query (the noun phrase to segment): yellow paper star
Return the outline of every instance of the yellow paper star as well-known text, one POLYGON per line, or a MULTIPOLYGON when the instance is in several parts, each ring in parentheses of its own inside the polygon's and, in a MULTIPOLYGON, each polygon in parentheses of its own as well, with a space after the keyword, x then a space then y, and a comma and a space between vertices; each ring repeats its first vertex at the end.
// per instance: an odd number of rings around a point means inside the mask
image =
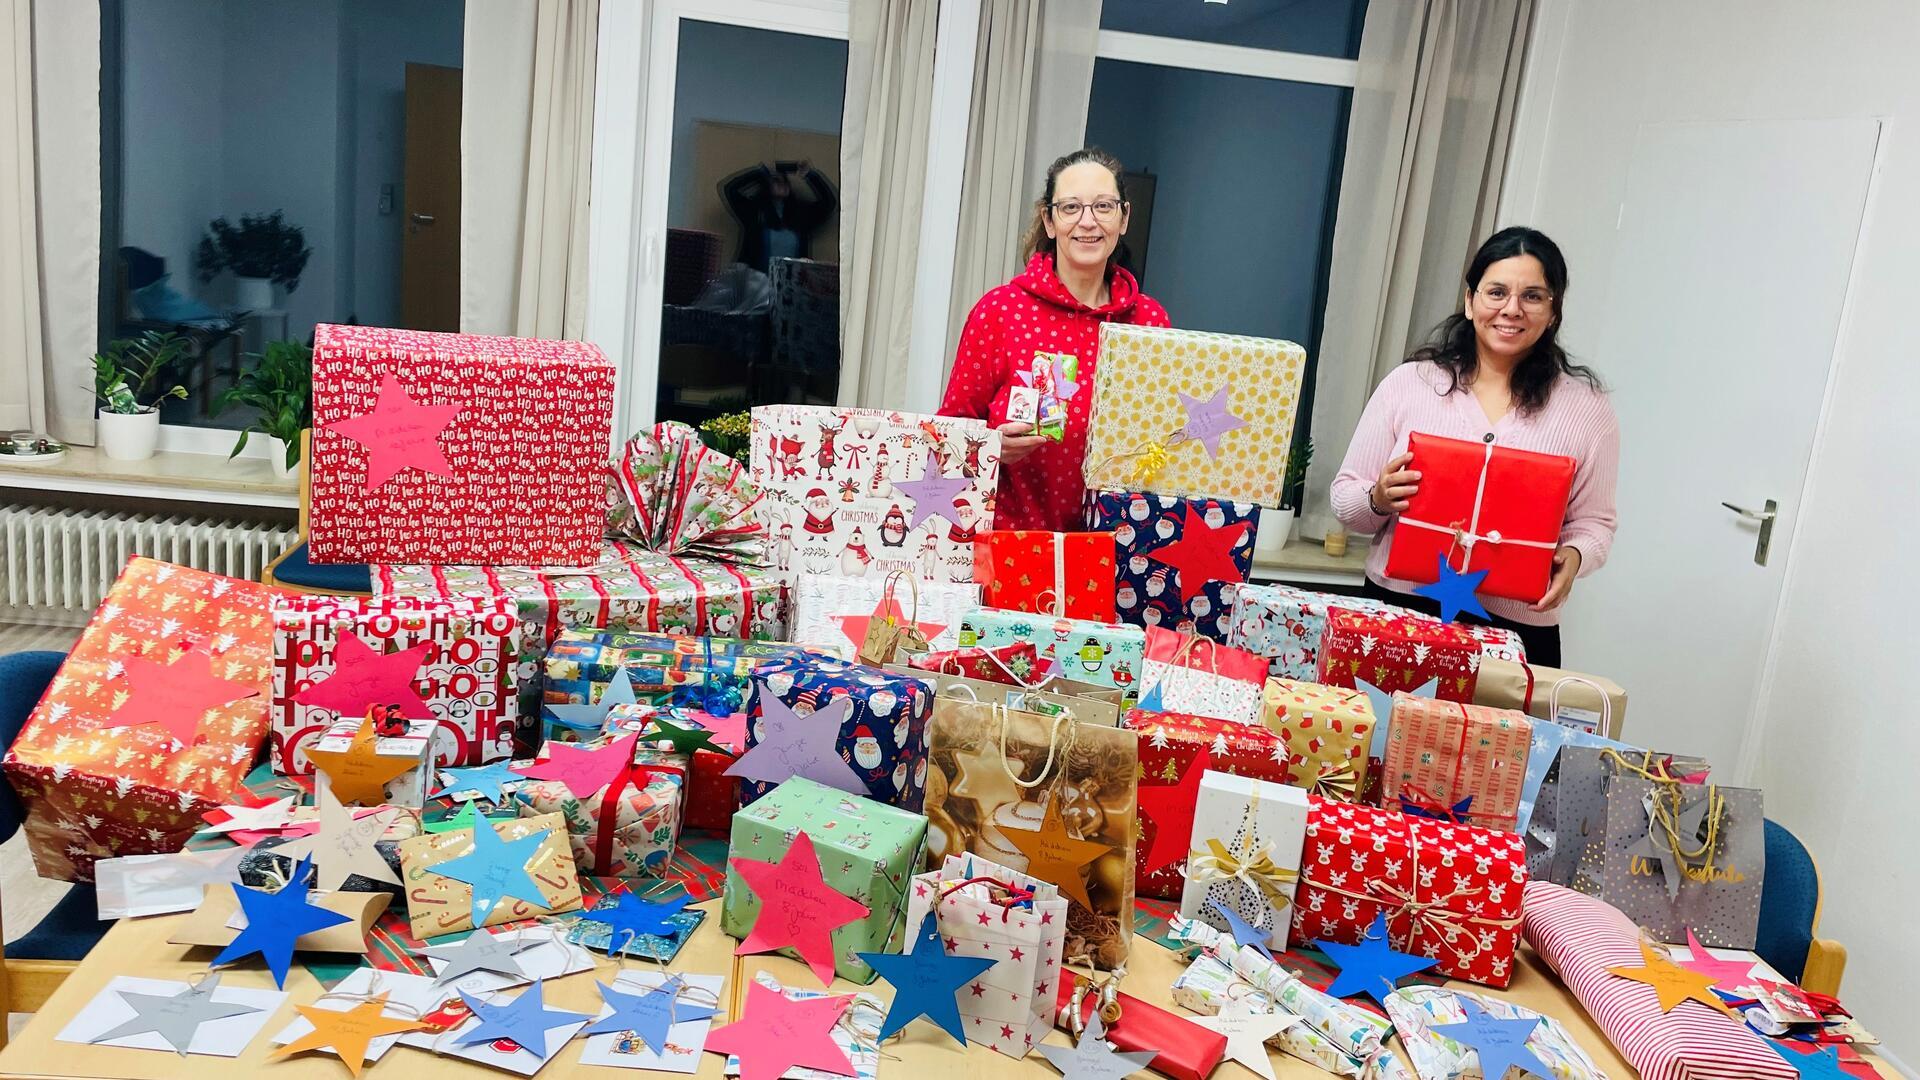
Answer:
POLYGON ((316 768, 328 776, 334 796, 343 804, 379 805, 386 802, 385 785, 390 781, 418 767, 419 759, 378 754, 375 730, 371 716, 364 716, 347 749, 340 751, 309 749, 306 754, 316 768))
POLYGON ((314 1026, 312 1032, 273 1051, 270 1057, 279 1057, 302 1051, 330 1048, 340 1057, 355 1078, 360 1076, 370 1042, 380 1036, 427 1029, 423 1021, 383 1017, 382 1012, 389 995, 381 993, 344 1012, 296 1004, 296 1010, 314 1026))
POLYGON ((1000 826, 1007 840, 1027 856, 1028 864, 1026 872, 1029 876, 1055 883, 1062 894, 1091 910, 1092 905, 1087 892, 1084 867, 1110 850, 1110 846, 1073 837, 1065 827, 1057 796, 1049 796, 1040 830, 1030 831, 1000 826))
POLYGON ((1684 1001, 1693 1000, 1714 1008, 1738 1020, 1739 1016, 1709 988, 1717 981, 1713 976, 1692 971, 1677 964, 1642 942, 1640 948, 1643 958, 1643 967, 1612 967, 1607 969, 1610 974, 1648 985, 1655 989, 1663 1012, 1670 1011, 1684 1001))

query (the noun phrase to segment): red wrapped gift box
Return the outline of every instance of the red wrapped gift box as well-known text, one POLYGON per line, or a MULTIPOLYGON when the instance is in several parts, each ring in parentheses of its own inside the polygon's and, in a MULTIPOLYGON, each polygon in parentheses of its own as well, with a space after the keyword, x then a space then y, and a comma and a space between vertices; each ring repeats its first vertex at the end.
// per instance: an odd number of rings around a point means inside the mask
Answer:
POLYGON ((1140 734, 1139 832, 1136 845, 1136 895, 1178 900, 1186 882, 1181 870, 1191 837, 1201 771, 1208 770, 1233 774, 1286 784, 1288 755, 1278 736, 1265 727, 1238 724, 1203 716, 1132 709, 1123 717, 1122 726, 1140 734), (1149 856, 1155 854, 1160 830, 1169 829, 1180 854, 1149 872, 1149 856))
POLYGON ((1521 925, 1522 895, 1528 879, 1523 839, 1516 835, 1311 796, 1292 936, 1302 942, 1321 940, 1357 944, 1380 912, 1387 916, 1390 943, 1400 951, 1438 959, 1438 973, 1499 988, 1509 985, 1521 925))
MULTIPOLYGON (((1146 1067, 1173 1080, 1205 1080, 1224 1059, 1227 1043, 1226 1036, 1194 1023, 1192 1019, 1119 992, 1120 1018, 1104 1028, 1104 1038, 1121 1052, 1151 1050, 1157 1053, 1146 1067)), ((1075 984, 1086 982, 1084 977, 1067 971, 1056 987, 1056 1026, 1068 1032, 1074 1043, 1098 1006, 1100 994, 1089 987, 1081 996, 1078 1021, 1073 1017, 1075 984)))
POLYGON ((1003 530, 990 532, 976 543, 975 580, 984 587, 982 606, 1103 622, 1115 621, 1116 551, 1112 532, 1061 533, 1033 530, 1003 530))
POLYGON ((1396 521, 1386 568, 1388 577, 1415 582, 1437 582, 1443 557, 1459 572, 1488 571, 1477 592, 1532 603, 1546 594, 1576 467, 1573 458, 1508 448, 1489 442, 1469 442, 1414 432, 1408 440, 1413 459, 1407 467, 1423 474, 1416 494, 1396 521))
POLYGON ((315 329, 309 554, 315 563, 399 563, 561 566, 591 564, 599 555, 607 530, 606 477, 615 368, 595 346, 582 342, 521 339, 323 324, 315 329))
POLYGON ((1417 690, 1430 679, 1439 679, 1433 696, 1441 700, 1471 703, 1483 644, 1469 629, 1457 623, 1442 623, 1422 617, 1376 616, 1340 609, 1330 609, 1321 643, 1317 681, 1326 685, 1358 690, 1357 680, 1365 680, 1386 693, 1417 690))
POLYGON ((1395 693, 1380 780, 1381 801, 1386 807, 1408 810, 1491 829, 1512 830, 1516 824, 1532 739, 1532 723, 1525 714, 1503 709, 1441 701, 1395 693), (1464 811, 1458 809, 1460 802, 1470 799, 1464 811))
POLYGON ((236 797, 267 736, 272 685, 273 631, 271 608, 277 591, 265 586, 132 556, 17 736, 4 761, 7 776, 27 809, 25 830, 39 876, 66 881, 91 881, 97 858, 178 851, 202 823, 200 813, 236 797), (190 746, 159 719, 193 726, 190 746))

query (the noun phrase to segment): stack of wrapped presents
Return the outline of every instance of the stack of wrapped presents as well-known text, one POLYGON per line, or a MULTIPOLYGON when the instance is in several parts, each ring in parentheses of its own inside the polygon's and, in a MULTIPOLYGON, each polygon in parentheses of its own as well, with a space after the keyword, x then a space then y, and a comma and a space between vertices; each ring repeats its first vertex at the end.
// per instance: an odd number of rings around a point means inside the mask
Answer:
MULTIPOLYGON (((1306 355, 1289 342, 1107 324, 1091 381, 1083 532, 997 528, 1000 433, 982 421, 854 408, 777 404, 753 409, 745 462, 669 422, 614 440, 614 367, 590 344, 324 326, 315 340, 310 543, 314 560, 371 564, 372 596, 299 596, 142 557, 131 558, 4 759, 40 875, 99 884, 103 916, 192 912, 174 941, 223 949, 215 963, 361 963, 289 1028, 253 1026, 283 1054, 328 1048, 361 1067, 323 1009, 371 1009, 395 1055, 434 1053, 530 1074, 577 1034, 594 1063, 692 1073, 704 1045, 750 1076, 872 1076, 892 1069, 872 996, 823 997, 826 982, 886 980, 967 1043, 1023 1059, 1058 1026, 1086 1053, 1121 1052, 1160 1075, 1195 1080, 1260 1046, 1342 1077, 1503 1080, 1485 1062, 1564 1080, 1604 1076, 1571 1032, 1589 1020, 1540 1014, 1505 997, 1531 950, 1635 1068, 1650 1075, 1791 1078, 1790 1040, 1839 1029, 1840 1005, 1701 950, 1755 946, 1765 854, 1762 793, 1719 783, 1710 763, 1623 740, 1626 691, 1601 676, 1529 666, 1517 636, 1353 597, 1252 581, 1255 530, 1279 506, 1306 355), (683 970, 674 959, 710 916, 741 952, 785 952, 810 967, 818 986, 683 970), (598 1023, 539 1027, 507 1003, 595 967, 594 950, 622 962, 598 1023), (729 1031, 761 1015, 771 1030, 832 1005, 819 1057, 763 1068, 772 1036, 729 1031), (1147 1003, 1128 958, 1164 946, 1180 955, 1179 976, 1147 1003)), ((1500 493, 1504 467, 1463 456, 1448 481, 1500 493)), ((72 1040, 188 1051, 102 1022, 72 1040)))

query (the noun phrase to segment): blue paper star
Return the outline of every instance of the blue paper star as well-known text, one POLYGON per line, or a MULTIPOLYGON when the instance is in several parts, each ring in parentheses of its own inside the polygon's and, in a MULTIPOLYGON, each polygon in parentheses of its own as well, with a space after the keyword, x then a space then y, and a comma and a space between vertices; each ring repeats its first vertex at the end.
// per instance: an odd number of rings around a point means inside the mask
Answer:
POLYGON ((1454 571, 1444 555, 1437 556, 1439 579, 1433 584, 1417 586, 1414 590, 1415 594, 1435 600, 1440 604, 1442 622, 1453 622, 1462 611, 1483 619, 1488 618, 1488 614, 1475 594, 1489 571, 1485 570, 1462 573, 1454 571))
POLYGON ((1139 700, 1137 707, 1143 711, 1156 712, 1165 712, 1163 701, 1164 697, 1164 682, 1157 682, 1139 700))
POLYGON ((858 956, 897 988, 879 1037, 882 1041, 905 1027, 909 1022, 923 1015, 943 1028, 964 1047, 967 1043, 956 997, 963 986, 979 977, 998 961, 989 957, 948 956, 934 913, 930 911, 924 917, 911 953, 900 955, 861 951, 858 956))
POLYGON ((690 897, 685 893, 670 900, 654 903, 629 892, 605 895, 595 907, 583 913, 584 918, 607 924, 610 930, 607 952, 614 955, 630 947, 644 934, 670 938, 677 930, 669 921, 689 905, 690 897))
POLYGON ((1388 943, 1385 913, 1378 913, 1367 934, 1357 946, 1325 941, 1315 942, 1341 970, 1325 993, 1337 998, 1363 993, 1372 997, 1384 1007, 1386 998, 1396 987, 1399 979, 1434 966, 1438 963, 1438 959, 1415 956, 1397 951, 1388 943))
POLYGON ((1427 807, 1403 794, 1399 798, 1401 805, 1401 812, 1407 816, 1439 820, 1462 821, 1469 815, 1473 796, 1469 795, 1455 803, 1450 809, 1427 807))
POLYGON ((1270 947, 1273 931, 1259 929, 1248 923, 1234 911, 1219 902, 1210 902, 1210 907, 1228 922, 1230 931, 1235 939, 1236 949, 1251 945, 1270 961, 1274 959, 1270 947))
POLYGON ((1501 1020, 1493 1018, 1470 998, 1463 995, 1458 999, 1466 1018, 1460 1023, 1430 1026, 1429 1030, 1477 1052, 1482 1076, 1488 1080, 1502 1080, 1512 1066, 1547 1080, 1553 1080, 1553 1074, 1525 1045, 1528 1037, 1540 1023, 1540 1018, 1501 1020))
POLYGON ((1819 1048, 1807 1053, 1786 1050, 1780 1043, 1767 1039, 1767 1044, 1775 1053, 1794 1067, 1803 1080, 1853 1080, 1852 1075, 1842 1068, 1837 1049, 1832 1047, 1819 1048))
POLYGON ((502 760, 489 764, 472 767, 440 769, 440 776, 451 778, 430 796, 434 798, 448 797, 452 792, 470 790, 477 792, 476 798, 487 801, 497 806, 506 802, 506 794, 502 788, 503 783, 523 782, 525 778, 509 771, 512 760, 502 760))
POLYGON ((545 1008, 543 1000, 544 979, 535 979, 527 990, 511 1001, 499 1006, 490 1005, 461 992, 461 999, 481 1023, 457 1037, 455 1045, 459 1047, 501 1039, 510 1039, 522 1049, 545 1061, 546 1032, 551 1029, 592 1020, 587 1014, 545 1008))
MULTIPOLYGON (((1392 694, 1357 676, 1355 680, 1356 687, 1368 696, 1374 719, 1373 732, 1368 755, 1375 759, 1384 760, 1392 708, 1392 694)), ((1439 679, 1437 675, 1414 689, 1407 692, 1410 696, 1432 698, 1437 694, 1439 679)))
POLYGON ((430 867, 438 875, 472 886, 472 922, 477 927, 483 924, 488 913, 504 897, 517 898, 544 908, 549 904, 538 884, 526 871, 527 865, 552 830, 543 830, 513 841, 503 841, 489 819, 477 816, 473 830, 474 848, 470 853, 430 867))
POLYGON ((614 706, 624 704, 635 704, 637 700, 627 669, 617 670, 598 701, 585 704, 563 704, 545 706, 550 714, 563 725, 571 729, 596 736, 602 732, 606 718, 614 706))
POLYGON ((352 921, 348 916, 312 905, 308 900, 307 883, 313 871, 313 861, 309 856, 298 863, 287 885, 276 893, 234 884, 233 889, 249 924, 214 958, 212 966, 219 967, 256 952, 267 962, 278 987, 283 987, 297 939, 305 934, 352 921))
POLYGON ((676 1023, 708 1019, 718 1014, 715 1008, 676 1003, 683 982, 677 975, 646 993, 638 995, 618 991, 607 985, 596 983, 604 1001, 614 1012, 585 1029, 587 1035, 630 1031, 656 1053, 663 1052, 671 1026, 676 1023))

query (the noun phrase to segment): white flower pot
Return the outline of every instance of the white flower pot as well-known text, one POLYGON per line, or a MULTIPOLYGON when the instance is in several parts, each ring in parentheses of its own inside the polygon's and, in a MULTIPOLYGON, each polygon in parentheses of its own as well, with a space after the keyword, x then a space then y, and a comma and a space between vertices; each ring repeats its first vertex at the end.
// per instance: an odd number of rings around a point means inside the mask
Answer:
POLYGON ((1255 542, 1255 558, 1266 561, 1277 557, 1288 541, 1296 516, 1293 510, 1263 509, 1255 542))
POLYGON ((249 311, 263 311, 273 309, 275 304, 273 281, 267 278, 237 277, 235 281, 236 295, 236 304, 241 309, 249 311))
POLYGON ((160 416, 157 408, 149 408, 143 412, 134 414, 120 414, 103 411, 97 412, 97 435, 100 450, 109 458, 117 460, 147 460, 154 455, 157 443, 160 416))
POLYGON ((297 460, 294 467, 288 467, 287 462, 287 455, 288 443, 276 437, 269 437, 271 467, 274 477, 281 479, 287 479, 292 477, 297 469, 297 460))

